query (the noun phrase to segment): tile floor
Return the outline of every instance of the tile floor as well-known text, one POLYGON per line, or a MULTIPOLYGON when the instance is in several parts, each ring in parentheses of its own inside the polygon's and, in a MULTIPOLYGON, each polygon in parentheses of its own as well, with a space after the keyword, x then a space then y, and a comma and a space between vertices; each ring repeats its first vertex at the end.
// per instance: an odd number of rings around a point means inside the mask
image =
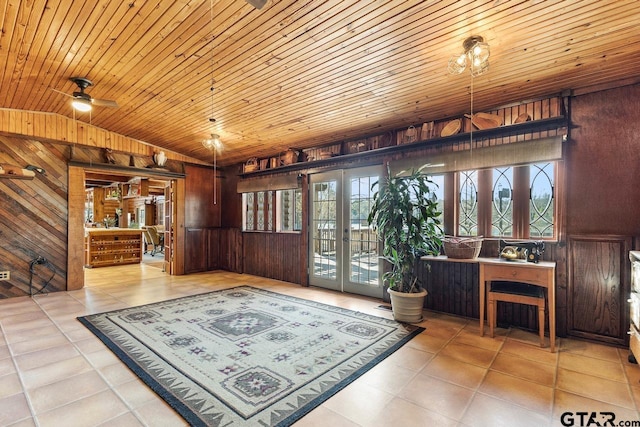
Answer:
MULTIPOLYGON (((427 311, 424 332, 352 384, 299 421, 295 426, 512 426, 562 426, 562 413, 595 412, 596 420, 604 422, 601 411, 614 413, 617 421, 640 421, 640 367, 627 363, 627 350, 568 339, 559 339, 559 351, 554 354, 537 346, 537 334, 513 329, 499 329, 495 339, 479 336, 477 321, 427 311)), ((284 283, 257 277, 220 272, 174 277, 165 274, 158 268, 143 264, 86 270, 87 285, 83 290, 0 300, 0 426, 185 426, 185 422, 121 363, 105 346, 76 320, 77 316, 246 284, 390 318, 391 313, 378 307, 380 301, 284 283)), ((574 418, 575 426, 588 425, 588 419, 574 418)), ((572 420, 565 415, 565 424, 572 420)))

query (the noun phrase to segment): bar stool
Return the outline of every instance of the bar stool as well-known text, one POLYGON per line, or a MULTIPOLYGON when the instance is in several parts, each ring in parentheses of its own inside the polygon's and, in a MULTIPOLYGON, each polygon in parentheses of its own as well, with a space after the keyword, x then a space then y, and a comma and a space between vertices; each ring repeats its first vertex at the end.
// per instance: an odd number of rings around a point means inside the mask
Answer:
POLYGON ((493 339, 497 318, 497 302, 501 301, 522 304, 538 306, 540 346, 544 348, 544 327, 545 321, 544 317, 545 307, 545 299, 543 287, 523 283, 501 282, 491 282, 490 289, 488 293, 488 311, 490 331, 490 335, 493 339))

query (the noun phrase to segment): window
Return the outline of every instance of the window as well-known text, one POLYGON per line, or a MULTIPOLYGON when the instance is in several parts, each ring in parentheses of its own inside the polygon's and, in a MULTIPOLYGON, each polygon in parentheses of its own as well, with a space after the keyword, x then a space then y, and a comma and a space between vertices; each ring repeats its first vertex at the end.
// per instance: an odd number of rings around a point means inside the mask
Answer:
POLYGON ((471 236, 478 235, 478 172, 474 170, 470 171, 463 171, 459 173, 459 180, 460 184, 459 195, 459 207, 458 234, 462 236, 471 236))
POLYGON ((517 166, 509 166, 487 169, 462 171, 457 173, 458 186, 457 197, 457 231, 459 236, 472 236, 481 235, 499 238, 522 239, 554 239, 556 229, 554 188, 556 165, 555 161, 517 166))
POLYGON ((554 237, 554 214, 555 210, 554 203, 554 168, 552 163, 544 163, 530 165, 530 200, 529 233, 530 237, 545 238, 549 238, 554 237))
POLYGON ((302 193, 301 189, 292 189, 288 190, 247 192, 242 194, 243 206, 243 231, 277 232, 293 232, 302 230, 302 193))
POLYGON ((437 208, 440 213, 438 217, 439 221, 440 219, 441 228, 444 224, 445 196, 445 179, 444 175, 432 175, 428 177, 433 181, 435 185, 429 188, 435 193, 436 197, 437 204, 437 208))
POLYGON ((290 190, 281 190, 276 192, 276 206, 278 207, 279 211, 277 226, 277 231, 285 232, 292 231, 302 231, 302 193, 301 189, 292 189, 290 190))
POLYGON ((243 231, 272 231, 273 227, 273 191, 260 191, 251 193, 243 193, 243 231))
POLYGON ((491 236, 508 237, 513 236, 513 205, 511 196, 513 191, 513 167, 507 167, 505 168, 497 168, 493 169, 492 197, 492 204, 491 223, 492 225, 491 236))

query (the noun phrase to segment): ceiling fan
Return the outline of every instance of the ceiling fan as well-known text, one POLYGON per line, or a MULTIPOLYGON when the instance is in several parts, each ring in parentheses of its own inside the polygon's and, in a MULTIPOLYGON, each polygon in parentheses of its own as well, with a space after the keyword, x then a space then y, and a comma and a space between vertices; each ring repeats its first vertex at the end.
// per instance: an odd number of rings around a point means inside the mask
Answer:
POLYGON ((85 92, 85 89, 93 84, 89 79, 82 77, 71 77, 70 80, 74 82, 78 87, 79 91, 74 91, 72 95, 53 89, 53 90, 62 94, 73 98, 72 103, 73 108, 79 111, 86 112, 90 111, 93 105, 98 106, 114 108, 118 108, 119 107, 116 101, 93 98, 85 92))
POLYGON ((247 3, 251 5, 257 9, 262 9, 267 2, 267 0, 245 0, 247 3))

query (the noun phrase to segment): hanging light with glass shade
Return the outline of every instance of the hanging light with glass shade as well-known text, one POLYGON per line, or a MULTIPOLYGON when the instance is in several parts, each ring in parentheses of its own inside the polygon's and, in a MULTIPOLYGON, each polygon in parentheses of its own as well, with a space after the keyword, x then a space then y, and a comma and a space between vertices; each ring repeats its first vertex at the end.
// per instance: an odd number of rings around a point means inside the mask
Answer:
POLYGON ((217 204, 217 153, 222 150, 222 143, 219 135, 215 134, 211 134, 211 138, 203 140, 202 143, 203 147, 213 152, 213 171, 214 175, 213 182, 213 205, 217 204))
POLYGON ((481 36, 469 36, 463 43, 463 53, 451 57, 448 64, 448 70, 450 74, 460 74, 468 68, 473 77, 481 75, 488 71, 489 67, 489 60, 490 53, 489 46, 481 36))

